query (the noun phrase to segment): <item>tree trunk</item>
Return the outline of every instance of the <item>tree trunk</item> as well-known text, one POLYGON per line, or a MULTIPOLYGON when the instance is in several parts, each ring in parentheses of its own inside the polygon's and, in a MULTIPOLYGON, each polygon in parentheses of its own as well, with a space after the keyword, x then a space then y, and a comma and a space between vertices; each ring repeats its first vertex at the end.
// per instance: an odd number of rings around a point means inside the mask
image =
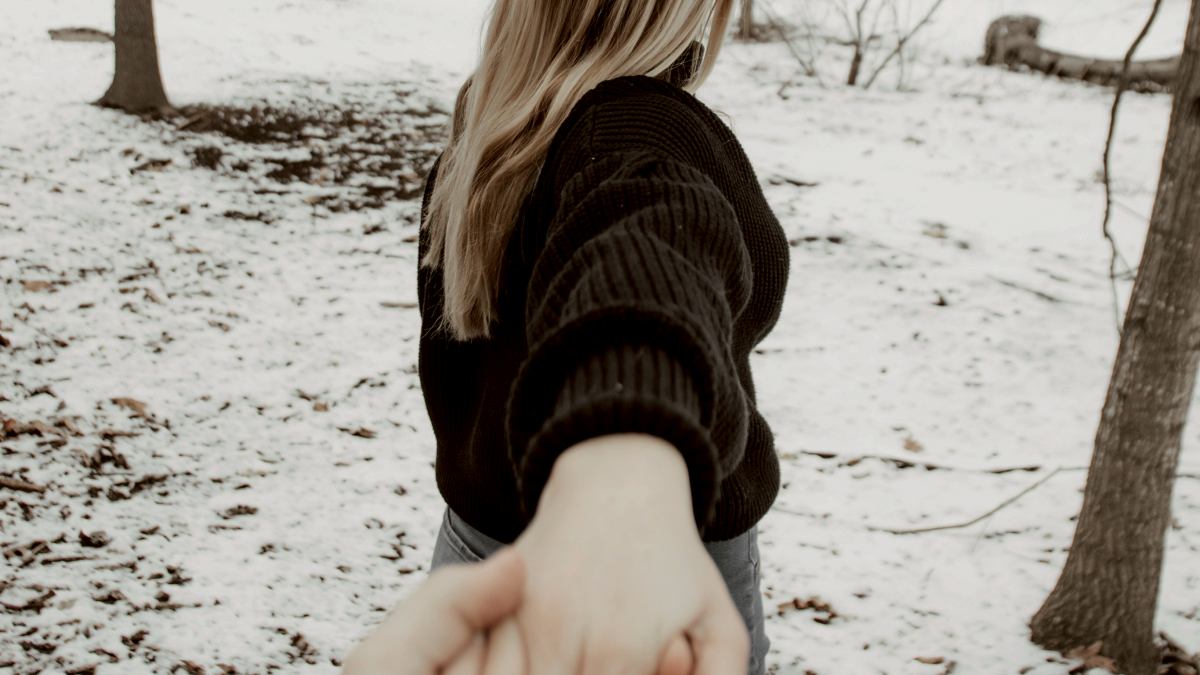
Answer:
POLYGON ((857 83, 865 53, 871 41, 874 36, 864 35, 863 16, 871 0, 863 0, 854 15, 854 24, 851 26, 852 30, 855 50, 852 59, 846 85, 855 86, 857 83))
POLYGON ((107 91, 97 104, 133 112, 157 111, 168 112, 171 108, 164 91, 158 61, 152 6, 152 0, 115 0, 115 69, 113 81, 107 91))
POLYGON ((1200 164, 1195 161, 1200 155, 1200 0, 1193 0, 1186 42, 1174 88, 1175 99, 1155 205, 1097 435, 1082 506, 1070 552, 1059 581, 1031 622, 1033 641, 1047 648, 1064 651, 1102 641, 1101 654, 1115 660, 1122 672, 1132 675, 1149 675, 1157 671, 1153 627, 1173 485, 1182 436, 1200 361, 1200 164))
MULTIPOLYGON (((1004 65, 1011 68, 1023 66, 1042 73, 1114 87, 1119 82, 1123 65, 1123 59, 1099 59, 1063 53, 1041 47, 1037 42, 1042 20, 1032 16, 1005 16, 993 21, 986 34, 984 54, 980 60, 986 65, 1004 65)), ((1178 70, 1179 57, 1137 61, 1130 65, 1128 88, 1139 91, 1158 91, 1169 89, 1178 70)))
POLYGON ((737 33, 735 37, 742 40, 750 40, 754 39, 753 0, 741 0, 740 8, 740 15, 737 33))
POLYGON ((847 79, 847 85, 852 86, 856 86, 860 72, 863 59, 863 46, 860 41, 854 44, 855 50, 852 59, 847 79))

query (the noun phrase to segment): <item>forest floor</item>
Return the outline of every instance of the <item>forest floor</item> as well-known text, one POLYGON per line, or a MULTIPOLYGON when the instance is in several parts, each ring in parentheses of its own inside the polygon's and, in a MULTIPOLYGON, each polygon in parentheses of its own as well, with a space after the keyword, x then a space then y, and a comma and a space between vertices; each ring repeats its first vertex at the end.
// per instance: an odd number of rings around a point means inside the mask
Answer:
MULTIPOLYGON (((111 29, 111 4, 49 0, 0 11, 0 365, 0 672, 333 672, 348 648, 424 577, 443 506, 432 477, 434 445, 416 373, 416 190, 444 132, 445 112, 473 57, 482 0, 435 8, 410 0, 156 2, 165 82, 184 117, 150 121, 91 106, 111 78, 111 46, 50 42, 45 29, 73 24, 111 29)), ((839 86, 847 56, 831 46, 821 60, 823 84, 801 76, 783 44, 729 44, 701 97, 728 120, 746 149, 792 245, 790 284, 781 322, 753 355, 759 405, 774 431, 786 481, 775 508, 760 524, 770 669, 780 674, 1061 674, 1079 664, 1031 645, 1026 626, 1064 563, 1117 342, 1098 174, 1111 90, 978 66, 971 61, 987 19, 1022 4, 988 0, 933 24, 900 89, 889 71, 871 91, 839 86), (890 532, 970 521, 1036 483, 1037 489, 973 526, 919 534, 890 532)), ((1171 99, 1164 95, 1129 95, 1115 145, 1116 235, 1124 258, 1136 266, 1157 181, 1171 99)), ((1157 625, 1187 650, 1200 650, 1200 423, 1187 427, 1157 625)), ((1092 21, 1047 37, 1118 53, 1136 31, 1143 9, 1105 0, 1092 21)), ((1181 0, 1170 0, 1150 51, 1181 45, 1181 0)), ((1061 21, 1079 5, 1057 0, 1037 6, 1061 21)))

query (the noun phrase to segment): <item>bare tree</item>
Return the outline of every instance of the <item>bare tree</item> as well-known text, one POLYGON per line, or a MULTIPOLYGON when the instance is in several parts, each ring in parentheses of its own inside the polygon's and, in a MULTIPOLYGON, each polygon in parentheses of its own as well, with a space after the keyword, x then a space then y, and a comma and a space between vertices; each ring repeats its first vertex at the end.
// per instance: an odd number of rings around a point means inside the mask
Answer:
MULTIPOLYGON (((769 2, 763 1, 754 4, 766 18, 765 27, 769 30, 766 34, 776 36, 783 42, 797 62, 806 76, 814 78, 823 85, 817 66, 826 46, 827 39, 820 34, 820 26, 824 20, 824 13, 818 18, 814 6, 829 10, 828 3, 800 3, 797 8, 799 15, 791 26, 780 18, 769 2)), ((791 84, 784 83, 784 89, 791 84)))
POLYGON ((840 43, 854 49, 846 81, 849 86, 857 86, 868 56, 876 42, 891 46, 871 70, 863 85, 864 89, 871 87, 878 77, 894 60, 899 59, 903 67, 905 52, 910 47, 914 36, 929 24, 945 0, 932 0, 921 18, 912 25, 908 25, 901 19, 900 4, 904 4, 907 10, 912 10, 914 3, 900 0, 836 0, 835 8, 843 20, 847 37, 840 43), (880 26, 880 18, 886 10, 891 16, 892 26, 881 33, 876 31, 880 26))
POLYGON ((917 33, 928 24, 945 0, 936 0, 918 22, 910 27, 902 27, 900 22, 899 13, 893 2, 893 15, 895 23, 896 38, 894 47, 878 65, 864 84, 864 88, 870 88, 875 81, 893 59, 900 57, 902 65, 904 51, 917 33))
POLYGON ((1184 428, 1200 361, 1200 165, 1194 159, 1200 156, 1200 0, 1193 0, 1187 35, 1174 86, 1174 103, 1156 200, 1097 434, 1082 507, 1067 562, 1055 587, 1031 622, 1033 641, 1047 648, 1064 651, 1099 643, 1099 652, 1129 675, 1149 675, 1157 671, 1153 630, 1172 492, 1184 428))
POLYGON ((115 0, 115 72, 111 85, 97 104, 133 112, 159 111, 168 113, 171 107, 164 91, 159 67, 153 15, 152 0, 115 0))
POLYGON ((847 4, 847 0, 840 0, 838 7, 841 15, 846 26, 848 38, 845 44, 854 48, 852 59, 847 78, 847 85, 856 86, 863 62, 872 41, 879 38, 875 33, 875 28, 884 3, 878 2, 869 28, 864 25, 864 17, 867 11, 871 6, 873 0, 862 0, 854 10, 847 4))

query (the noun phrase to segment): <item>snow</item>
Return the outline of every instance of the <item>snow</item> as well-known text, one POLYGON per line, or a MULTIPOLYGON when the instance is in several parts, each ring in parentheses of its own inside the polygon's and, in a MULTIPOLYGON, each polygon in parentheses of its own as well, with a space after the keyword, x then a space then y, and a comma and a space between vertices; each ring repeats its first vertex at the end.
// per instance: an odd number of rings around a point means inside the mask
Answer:
MULTIPOLYGON (((1 602, 19 606, 53 589, 43 609, 0 612, 0 672, 59 672, 94 664, 98 673, 166 672, 190 664, 214 672, 334 672, 340 656, 423 578, 443 506, 432 477, 433 442, 415 372, 418 320, 415 306, 415 203, 394 202, 379 210, 332 213, 304 201, 334 188, 299 184, 258 195, 262 182, 192 166, 189 151, 203 139, 90 105, 111 78, 111 46, 49 42, 45 29, 73 24, 112 29, 111 4, 76 0, 0 4, 0 316, 0 416, 25 422, 70 419, 81 434, 0 438, 0 473, 50 487, 43 495, 0 489, 1 602), (125 459, 91 471, 81 459, 103 450, 125 459), (79 535, 101 530, 112 538, 101 548, 84 547, 79 535), (49 548, 24 558, 15 547, 40 540, 49 548), (161 170, 129 171, 152 159, 171 159, 161 170), (266 222, 225 217, 232 211, 266 214, 266 222), (146 403, 145 414, 112 401, 124 397, 146 403)), ((890 71, 869 91, 838 86, 849 56, 834 46, 821 58, 824 86, 800 77, 782 44, 728 44, 701 97, 730 120, 793 244, 790 286, 781 321, 753 358, 760 408, 775 431, 786 487, 760 528, 772 669, 779 673, 1063 673, 1068 661, 1030 645, 1025 624, 1056 579, 1066 555, 1116 345, 1098 173, 1111 91, 974 65, 987 21, 1001 13, 1032 11, 1046 19, 1045 45, 1119 58, 1144 19, 1149 3, 950 1, 922 39, 900 90, 890 71), (882 531, 957 523, 977 517, 1060 468, 1044 485, 972 527, 904 536, 882 531), (829 602, 836 615, 826 626, 819 612, 775 607, 813 595, 829 602)), ((400 82, 415 85, 414 100, 446 109, 476 54, 484 1, 431 4, 405 0, 262 0, 258 3, 157 1, 163 79, 175 104, 375 100, 384 116, 400 82)), ((1115 232, 1125 259, 1136 265, 1154 197, 1170 105, 1166 95, 1128 95, 1123 105, 1115 155, 1115 232)), ((1200 643, 1200 424, 1187 427, 1158 617, 1159 628, 1194 650, 1200 643)), ((1178 52, 1187 2, 1168 0, 1141 56, 1178 52)), ((231 157, 249 156, 255 149, 230 142, 231 157)), ((411 132, 413 120, 387 122, 411 132)))

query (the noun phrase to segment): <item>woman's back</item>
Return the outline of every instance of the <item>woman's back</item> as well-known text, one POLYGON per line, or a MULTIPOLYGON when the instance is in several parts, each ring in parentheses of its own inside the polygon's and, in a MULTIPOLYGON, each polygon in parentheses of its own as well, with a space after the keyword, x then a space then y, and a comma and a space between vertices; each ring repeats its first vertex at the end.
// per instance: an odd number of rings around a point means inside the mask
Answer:
MULTIPOLYGON (((499 541, 512 542, 526 527, 555 457, 573 443, 607 433, 638 431, 666 438, 684 453, 691 475, 697 522, 706 541, 727 540, 751 528, 766 512, 779 490, 779 471, 771 430, 757 411, 748 355, 779 318, 789 270, 787 240, 763 196, 749 162, 733 134, 706 106, 674 84, 643 75, 610 79, 586 94, 556 132, 538 181, 509 240, 502 270, 498 318, 491 338, 461 342, 430 329, 442 308, 442 269, 418 268, 418 291, 423 325, 419 355, 420 382, 438 443, 436 469, 439 488, 455 514, 499 541)), ((436 165, 427 181, 423 217, 436 176, 436 165)), ((421 257, 429 243, 422 227, 421 257)))

